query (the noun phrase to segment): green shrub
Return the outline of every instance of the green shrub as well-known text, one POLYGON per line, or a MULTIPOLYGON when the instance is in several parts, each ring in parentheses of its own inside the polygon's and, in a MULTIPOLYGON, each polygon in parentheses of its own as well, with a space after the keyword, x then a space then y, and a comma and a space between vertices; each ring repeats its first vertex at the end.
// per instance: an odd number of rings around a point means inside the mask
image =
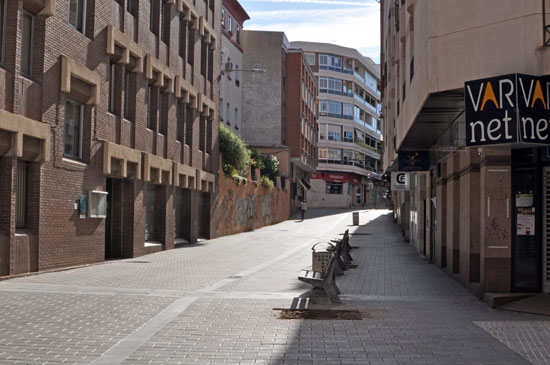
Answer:
POLYGON ((273 189, 274 187, 274 183, 268 176, 262 175, 260 179, 261 180, 261 184, 265 187, 269 189, 273 189))
POLYGON ((272 182, 276 180, 276 177, 280 174, 279 167, 279 162, 277 158, 277 157, 270 155, 264 155, 263 158, 263 163, 264 167, 260 171, 262 176, 263 175, 269 177, 269 178, 272 182))
POLYGON ((264 162, 262 154, 256 149, 252 147, 249 148, 250 160, 250 164, 255 167, 260 168, 260 170, 264 168, 264 162))
POLYGON ((250 154, 243 140, 222 124, 220 124, 219 143, 219 148, 222 155, 222 161, 224 174, 231 176, 234 176, 234 170, 236 170, 240 176, 247 176, 248 170, 248 165, 250 161, 250 154))

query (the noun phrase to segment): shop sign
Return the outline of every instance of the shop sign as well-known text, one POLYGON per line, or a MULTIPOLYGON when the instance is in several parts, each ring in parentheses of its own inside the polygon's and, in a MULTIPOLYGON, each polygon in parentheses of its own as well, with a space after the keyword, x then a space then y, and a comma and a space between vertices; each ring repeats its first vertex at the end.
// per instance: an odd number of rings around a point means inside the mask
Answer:
POLYGON ((466 142, 466 146, 477 146, 514 143, 550 144, 550 78, 519 74, 512 74, 502 76, 471 81, 465 83, 466 142))
POLYGON ((429 161, 429 151, 398 151, 398 167, 399 171, 428 171, 430 166, 429 161))
POLYGON ((410 190, 410 173, 408 172, 403 172, 399 171, 397 172, 391 172, 391 187, 392 191, 405 191, 410 190))

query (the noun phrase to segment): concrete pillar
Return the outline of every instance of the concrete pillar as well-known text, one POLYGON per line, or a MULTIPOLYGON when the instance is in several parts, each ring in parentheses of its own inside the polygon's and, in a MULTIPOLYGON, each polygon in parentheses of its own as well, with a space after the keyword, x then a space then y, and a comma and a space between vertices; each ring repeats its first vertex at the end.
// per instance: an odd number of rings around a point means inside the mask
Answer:
POLYGON ((446 209, 447 216, 446 223, 447 228, 446 233, 447 259, 447 271, 452 274, 456 274, 459 273, 460 265, 460 254, 459 250, 460 244, 460 234, 459 221, 460 201, 461 197, 460 193, 459 170, 459 153, 455 153, 447 159, 446 179, 447 181, 446 196, 447 194, 446 209))
MULTIPOLYGON (((446 180, 439 176, 437 178, 436 198, 435 205, 436 203, 435 241, 435 264, 439 267, 444 269, 447 265, 447 255, 446 234, 447 226, 446 201, 447 197, 446 188, 447 190, 446 180)), ((441 170, 441 175, 443 171, 446 171, 446 164, 444 161, 437 170, 441 170)))
POLYGON ((481 296, 479 285, 480 275, 480 233, 479 228, 480 216, 480 160, 476 149, 462 149, 459 154, 460 162, 460 223, 459 227, 460 231, 460 281, 462 285, 469 289, 477 295, 481 296))
POLYGON ((426 200, 426 172, 418 172, 418 185, 416 191, 417 199, 416 197, 417 207, 417 232, 416 247, 417 251, 422 255, 426 256, 425 247, 425 240, 426 236, 427 226, 425 226, 426 221, 425 216, 426 216, 426 212, 429 208, 428 202, 426 200))
POLYGON ((481 233, 480 256, 480 282, 483 292, 509 292, 511 288, 511 221, 510 217, 511 173, 511 151, 509 147, 491 147, 482 149, 480 175, 480 229, 481 233))
POLYGON ((15 239, 15 179, 16 157, 0 157, 0 276, 9 275, 12 273, 11 257, 13 253, 11 246, 15 239))
POLYGON ((136 180, 132 189, 126 189, 127 194, 126 195, 133 198, 134 217, 133 224, 133 240, 129 241, 133 243, 132 256, 135 257, 141 256, 144 254, 145 232, 145 189, 146 183, 141 180, 136 180))
POLYGON ((165 211, 164 234, 164 250, 174 249, 175 227, 175 220, 174 197, 174 186, 167 185, 162 188, 165 211))

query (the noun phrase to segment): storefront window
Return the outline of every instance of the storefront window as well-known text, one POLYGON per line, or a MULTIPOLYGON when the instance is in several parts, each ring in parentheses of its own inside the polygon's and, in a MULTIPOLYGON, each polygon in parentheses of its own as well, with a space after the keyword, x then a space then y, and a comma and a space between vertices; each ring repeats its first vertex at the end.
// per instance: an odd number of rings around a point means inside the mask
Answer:
POLYGON ((343 193, 343 183, 341 182, 332 182, 326 181, 326 194, 333 194, 342 195, 343 193))

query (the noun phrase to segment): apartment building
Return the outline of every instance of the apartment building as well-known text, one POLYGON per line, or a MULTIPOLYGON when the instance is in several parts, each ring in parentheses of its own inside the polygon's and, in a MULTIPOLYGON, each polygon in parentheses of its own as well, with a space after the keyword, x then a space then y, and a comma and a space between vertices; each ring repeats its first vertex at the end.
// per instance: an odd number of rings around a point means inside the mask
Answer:
POLYGON ((302 49, 318 81, 319 125, 317 172, 311 178, 311 189, 308 204, 313 207, 346 207, 370 202, 374 196, 376 188, 374 182, 380 181, 382 134, 381 136, 382 123, 380 117, 379 67, 370 59, 360 54, 357 50, 327 43, 301 42, 291 42, 291 46, 302 49))
POLYGON ((237 0, 223 0, 221 10, 221 73, 219 77, 220 89, 220 122, 224 123, 235 133, 240 135, 242 108, 242 98, 241 75, 243 63, 242 31, 244 22, 249 19, 249 16, 237 0))
POLYGON ((460 1, 444 0, 383 0, 381 5, 384 137, 384 168, 405 183, 404 189, 394 192, 396 217, 406 239, 432 262, 452 275, 475 294, 491 302, 495 293, 550 292, 550 227, 549 222, 550 163, 547 132, 548 110, 548 83, 541 76, 550 74, 550 41, 547 30, 549 18, 543 16, 545 0, 460 1))
POLYGON ((310 174, 315 173, 317 149, 317 83, 313 73, 300 49, 291 48, 284 32, 244 31, 243 35, 244 57, 244 67, 248 70, 262 69, 266 72, 249 72, 243 73, 244 84, 243 89, 243 112, 242 135, 246 142, 254 146, 264 153, 285 156, 290 147, 290 159, 284 158, 280 160, 288 161, 288 166, 281 166, 281 171, 290 182, 291 209, 295 209, 303 199, 308 199, 309 181, 310 174))
POLYGON ((0 275, 11 275, 34 271, 99 262, 109 258, 125 258, 173 248, 177 243, 197 241, 197 237, 208 237, 210 230, 210 202, 214 193, 218 163, 217 84, 213 80, 219 73, 219 43, 220 1, 74 0, 23 1, 0 0, 0 204, 0 275))

